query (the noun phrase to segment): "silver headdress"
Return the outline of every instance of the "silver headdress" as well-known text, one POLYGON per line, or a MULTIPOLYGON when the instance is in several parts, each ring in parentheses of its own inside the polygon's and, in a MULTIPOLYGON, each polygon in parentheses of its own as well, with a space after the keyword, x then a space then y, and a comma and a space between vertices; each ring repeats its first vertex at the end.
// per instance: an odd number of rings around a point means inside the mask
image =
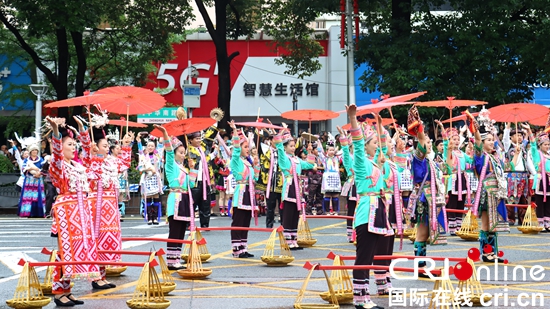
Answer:
POLYGON ((33 150, 38 150, 40 153, 40 140, 39 140, 34 136, 29 137, 21 138, 18 136, 17 132, 15 132, 15 136, 20 145, 21 145, 22 149, 27 149, 29 152, 33 150))
POLYGON ((110 128, 105 136, 110 146, 117 145, 119 140, 119 131, 117 127, 113 132, 110 128))
POLYGON ((102 128, 106 125, 107 125, 109 120, 108 117, 108 112, 100 109, 102 108, 98 105, 96 105, 97 109, 99 110, 100 114, 95 114, 90 111, 90 108, 87 107, 87 111, 90 115, 91 120, 91 124, 85 119, 81 116, 77 116, 83 123, 89 126, 97 128, 102 128))
POLYGON ((477 122, 479 126, 479 132, 481 136, 482 140, 483 139, 487 138, 490 134, 492 134, 496 133, 496 128, 494 125, 495 121, 490 118, 490 111, 484 108, 479 112, 479 114, 477 120, 477 122))

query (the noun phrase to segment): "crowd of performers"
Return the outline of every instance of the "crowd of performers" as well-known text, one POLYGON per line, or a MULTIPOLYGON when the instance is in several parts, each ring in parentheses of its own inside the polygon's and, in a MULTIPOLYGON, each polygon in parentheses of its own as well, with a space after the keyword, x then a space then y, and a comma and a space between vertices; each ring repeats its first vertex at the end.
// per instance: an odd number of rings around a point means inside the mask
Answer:
MULTIPOLYGON (((292 138, 288 130, 265 129, 256 133, 246 132, 230 121, 231 135, 224 135, 216 127, 182 136, 170 136, 163 126, 155 126, 164 135, 157 140, 149 139, 144 146, 139 135, 128 132, 120 141, 118 135, 105 134, 101 124, 91 123, 89 129, 76 117, 77 129, 65 124, 65 119, 47 117, 46 122, 51 131, 51 156, 43 159, 33 144, 19 157, 22 170, 20 216, 45 216, 45 194, 41 171, 42 165, 49 164, 49 177, 58 194, 52 208, 52 235, 58 238, 58 261, 121 261, 121 255, 102 251, 122 249, 119 204, 129 199, 127 173, 131 166, 132 146, 137 142, 143 215, 148 224, 158 225, 164 210, 171 239, 183 239, 187 230, 194 230, 196 216, 201 227, 209 227, 213 193, 217 191, 220 216, 231 216, 232 226, 247 227, 263 213, 266 227, 273 228, 278 211, 286 242, 291 250, 303 250, 298 244, 298 223, 306 215, 341 213, 340 200, 345 200, 347 215, 355 217, 347 222, 347 241, 356 243, 356 265, 373 265, 375 255, 393 254, 395 235, 402 235, 405 228, 416 225, 415 256, 427 256, 427 244, 442 244, 460 228, 463 215, 446 211, 446 209, 468 210, 482 219, 479 240, 483 262, 503 262, 498 255, 498 232, 507 231, 515 221, 515 209, 506 207, 505 203, 530 203, 533 195, 540 226, 550 231, 549 151, 550 143, 547 133, 541 132, 535 136, 527 124, 512 131, 507 126, 501 143, 487 110, 482 111, 477 119, 469 117, 469 125, 457 130, 437 122, 443 140, 433 146, 416 107, 410 108, 407 129, 401 127, 391 136, 376 115, 374 124, 357 121, 355 105, 345 106, 351 121, 349 131, 339 128, 339 141, 332 138, 324 145, 307 137, 292 138), (161 199, 166 182, 169 192, 164 206, 161 199), (483 250, 489 244, 493 251, 483 250)), ((71 294, 71 279, 82 278, 90 280, 94 289, 108 289, 116 286, 106 280, 104 265, 69 265, 55 268, 52 285, 57 306, 71 306, 83 303, 71 294)), ((353 270, 354 303, 356 308, 379 308, 370 297, 369 284, 370 272, 365 270, 353 270)), ((247 245, 248 231, 234 230, 231 234, 231 246, 234 258, 251 258, 247 245)), ((170 270, 184 269, 180 261, 181 243, 167 243, 167 261, 170 270)), ((391 284, 389 272, 374 271, 378 295, 388 294, 391 284)), ((520 224, 524 216, 520 210, 518 218, 520 224)))

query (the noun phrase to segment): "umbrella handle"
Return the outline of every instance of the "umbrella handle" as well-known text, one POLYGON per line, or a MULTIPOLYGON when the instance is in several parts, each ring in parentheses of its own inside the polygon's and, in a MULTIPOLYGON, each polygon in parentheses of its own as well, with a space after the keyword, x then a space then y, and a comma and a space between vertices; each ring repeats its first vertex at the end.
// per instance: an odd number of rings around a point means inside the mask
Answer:
POLYGON ((126 134, 128 134, 128 128, 129 124, 128 126, 129 110, 129 105, 127 105, 127 109, 126 120, 126 134))
POLYGON ((94 141, 93 124, 92 125, 91 116, 90 105, 87 105, 88 113, 89 124, 90 130, 92 144, 94 141))

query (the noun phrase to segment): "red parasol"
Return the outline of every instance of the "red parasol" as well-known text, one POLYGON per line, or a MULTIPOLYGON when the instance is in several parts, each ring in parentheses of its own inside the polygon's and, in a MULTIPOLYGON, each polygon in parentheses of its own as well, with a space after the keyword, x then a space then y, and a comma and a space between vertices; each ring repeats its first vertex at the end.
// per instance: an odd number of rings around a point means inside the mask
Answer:
MULTIPOLYGON (((488 103, 483 101, 467 100, 457 100, 453 97, 447 97, 447 100, 431 101, 415 103, 416 107, 445 107, 449 109, 450 117, 452 119, 452 109, 456 107, 466 107, 478 105, 484 105, 488 103)), ((452 127, 452 120, 449 125, 452 127)))
POLYGON ((547 111, 547 113, 546 114, 535 119, 530 120, 528 121, 531 125, 540 126, 546 126, 548 119, 549 116, 547 111))
POLYGON ((262 128, 271 129, 276 129, 281 130, 286 128, 279 126, 277 126, 272 124, 256 121, 258 122, 238 122, 234 124, 238 126, 252 127, 260 129, 262 128))
POLYGON ((513 103, 509 104, 505 104, 490 108, 489 110, 490 114, 490 118, 498 122, 524 122, 532 120, 541 117, 541 115, 548 115, 549 109, 545 106, 537 104, 527 103, 513 103))
MULTIPOLYGON (((168 134, 171 136, 177 136, 184 135, 200 131, 208 128, 216 123, 216 120, 211 118, 203 118, 196 117, 192 118, 173 121, 162 126, 166 128, 168 134)), ((154 129, 150 134, 157 137, 162 137, 163 133, 158 129, 154 129)))
MULTIPOLYGON (((88 119, 91 126, 91 121, 90 106, 94 105, 109 104, 113 102, 116 102, 121 99, 121 96, 116 94, 96 94, 90 95, 90 91, 85 91, 83 96, 76 97, 62 100, 51 103, 44 106, 47 108, 58 108, 63 107, 82 106, 86 106, 88 110, 88 119)), ((90 131, 92 140, 94 140, 93 130, 90 131)))
POLYGON ((333 119, 338 117, 339 115, 338 113, 328 110, 319 110, 311 109, 309 110, 295 110, 282 113, 280 116, 286 119, 300 121, 309 121, 309 132, 311 132, 311 121, 321 121, 333 119))
MULTIPOLYGON (((441 122, 444 123, 450 123, 460 121, 466 121, 467 117, 465 114, 463 114, 444 121, 441 122)), ((471 113, 472 116, 477 117, 479 113, 479 112, 475 113, 471 113)))
POLYGON ((427 91, 421 91, 423 92, 418 92, 409 94, 392 97, 389 97, 389 95, 382 95, 383 101, 381 102, 385 103, 396 102, 404 102, 409 101, 423 95, 427 93, 427 91))
MULTIPOLYGON (((390 118, 382 118, 382 126, 387 126, 393 124, 394 122, 395 121, 390 118)), ((341 127, 345 130, 350 130, 351 126, 351 124, 349 123, 341 127)), ((368 119, 365 121, 374 123, 376 122, 375 119, 368 119)))
POLYGON ((411 102, 393 102, 389 103, 382 101, 379 103, 375 103, 367 105, 362 106, 357 108, 357 116, 361 116, 370 113, 378 113, 383 110, 387 109, 391 110, 391 107, 403 105, 414 104, 411 102))
POLYGON ((145 128, 148 126, 144 124, 131 121, 127 121, 124 119, 109 119, 108 123, 109 125, 122 126, 120 127, 127 125, 130 127, 145 128))
POLYGON ((130 127, 145 128, 147 127, 147 125, 131 121, 126 121, 122 116, 121 119, 110 119, 108 120, 108 124, 111 125, 119 126, 121 127, 120 132, 120 137, 122 140, 122 134, 123 128, 126 124, 127 125, 130 127))
POLYGON ((109 94, 97 94, 89 95, 89 92, 86 92, 84 96, 75 97, 57 101, 45 105, 44 107, 49 108, 74 107, 72 106, 88 106, 106 104, 111 102, 115 102, 120 99, 121 99, 121 95, 109 94))
POLYGON ((295 110, 286 112, 281 114, 281 118, 282 117, 286 119, 300 121, 321 121, 333 119, 339 117, 338 113, 328 110, 316 110, 312 109, 310 110, 295 110))
MULTIPOLYGON (((164 106, 166 102, 164 98, 159 94, 148 89, 130 86, 116 86, 99 90, 95 94, 113 94, 121 96, 121 98, 113 102, 103 103, 100 107, 112 113, 122 114, 120 115, 126 114, 126 119, 131 114, 133 115, 150 113, 158 110, 164 106)), ((128 124, 127 126, 127 133, 128 131, 128 124)))

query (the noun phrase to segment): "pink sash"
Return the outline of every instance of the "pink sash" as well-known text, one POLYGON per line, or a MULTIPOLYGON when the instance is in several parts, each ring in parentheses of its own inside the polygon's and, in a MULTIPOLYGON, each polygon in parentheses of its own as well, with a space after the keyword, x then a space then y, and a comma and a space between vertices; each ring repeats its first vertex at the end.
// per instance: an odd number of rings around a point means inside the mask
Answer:
POLYGON ((543 153, 539 150, 539 155, 541 158, 541 175, 543 183, 543 193, 544 197, 543 198, 543 202, 546 202, 547 187, 546 189, 547 183, 546 164, 546 159, 543 153))

